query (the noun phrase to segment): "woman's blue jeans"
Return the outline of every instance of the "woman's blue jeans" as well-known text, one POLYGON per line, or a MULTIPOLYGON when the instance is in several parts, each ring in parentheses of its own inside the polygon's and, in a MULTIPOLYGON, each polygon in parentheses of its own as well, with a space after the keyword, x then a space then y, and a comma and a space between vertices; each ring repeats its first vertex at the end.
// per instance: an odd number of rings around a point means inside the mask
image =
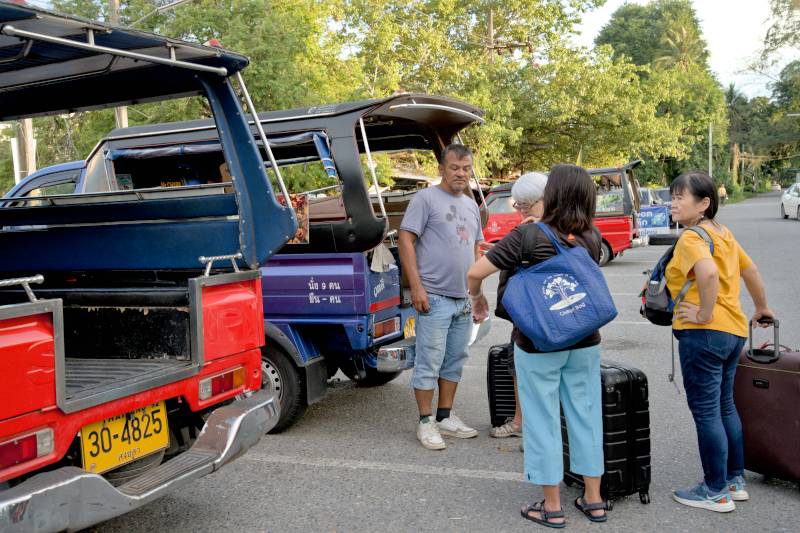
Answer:
POLYGON ((725 488, 728 479, 742 474, 744 466, 742 425, 734 403, 733 392, 734 377, 745 339, 729 333, 705 329, 672 330, 679 344, 680 362, 687 399, 696 427, 700 456, 706 484, 711 491, 718 492, 725 488))

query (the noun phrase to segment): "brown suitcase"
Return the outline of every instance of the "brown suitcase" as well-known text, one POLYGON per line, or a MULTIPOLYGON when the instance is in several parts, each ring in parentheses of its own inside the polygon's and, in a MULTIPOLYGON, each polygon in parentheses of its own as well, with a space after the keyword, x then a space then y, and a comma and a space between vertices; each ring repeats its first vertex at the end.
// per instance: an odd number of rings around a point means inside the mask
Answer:
POLYGON ((773 324, 774 332, 774 343, 766 343, 758 348, 753 348, 753 331, 750 325, 749 346, 744 349, 737 368, 734 386, 735 403, 742 421, 744 441, 745 468, 768 476, 800 482, 800 352, 779 345, 779 323, 776 319, 773 324))

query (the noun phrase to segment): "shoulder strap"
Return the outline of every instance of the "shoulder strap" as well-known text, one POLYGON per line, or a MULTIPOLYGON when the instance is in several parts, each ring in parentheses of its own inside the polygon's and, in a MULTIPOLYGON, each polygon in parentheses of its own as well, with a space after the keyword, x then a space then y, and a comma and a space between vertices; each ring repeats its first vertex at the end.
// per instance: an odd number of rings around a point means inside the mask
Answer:
MULTIPOLYGON (((713 257, 714 249, 713 239, 705 229, 699 226, 693 226, 686 229, 697 234, 709 245, 711 254, 713 257)), ((694 280, 687 280, 674 300, 676 307, 685 296, 691 286, 694 282, 694 280)))
POLYGON ((689 231, 691 231, 699 235, 709 246, 712 257, 714 252, 714 245, 713 240, 709 234, 705 229, 700 226, 693 226, 686 229, 689 231))
POLYGON ((523 224, 521 229, 522 237, 521 255, 523 268, 530 266, 533 261, 535 248, 539 232, 539 228, 537 224, 533 223, 523 224))

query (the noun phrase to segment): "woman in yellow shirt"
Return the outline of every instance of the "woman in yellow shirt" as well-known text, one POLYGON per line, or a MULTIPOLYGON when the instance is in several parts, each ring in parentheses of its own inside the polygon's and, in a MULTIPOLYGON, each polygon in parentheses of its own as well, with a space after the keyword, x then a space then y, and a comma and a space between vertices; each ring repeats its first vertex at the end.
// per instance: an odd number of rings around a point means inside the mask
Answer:
POLYGON ((763 281, 756 266, 735 239, 731 231, 714 220, 719 204, 718 194, 712 179, 703 172, 689 172, 677 177, 670 186, 672 197, 671 212, 673 220, 687 227, 701 226, 713 240, 713 250, 698 233, 687 231, 681 235, 666 270, 667 283, 671 294, 678 294, 688 279, 694 281, 675 312, 672 332, 678 341, 681 367, 687 399, 696 427, 704 480, 694 487, 674 491, 674 499, 685 505, 722 512, 735 510, 735 502, 749 499, 743 477, 743 443, 741 422, 734 404, 733 385, 736 368, 748 331, 748 324, 739 302, 741 278, 745 283, 757 310, 752 318, 754 325, 760 318, 774 318, 767 304, 763 281))

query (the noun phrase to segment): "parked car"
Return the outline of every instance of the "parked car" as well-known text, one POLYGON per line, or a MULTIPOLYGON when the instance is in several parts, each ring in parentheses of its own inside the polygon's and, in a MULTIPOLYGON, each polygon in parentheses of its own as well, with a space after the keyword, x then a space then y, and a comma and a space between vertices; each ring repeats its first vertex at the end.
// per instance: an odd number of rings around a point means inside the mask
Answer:
POLYGON ((787 189, 782 196, 780 202, 780 213, 782 218, 786 219, 792 216, 800 221, 800 183, 795 183, 787 189))
POLYGON ((654 204, 661 205, 671 205, 672 198, 671 197, 670 189, 665 187, 666 188, 658 188, 652 189, 652 193, 655 198, 654 204))
POLYGON ((640 206, 646 206, 655 205, 659 203, 658 199, 651 188, 639 188, 640 206))
MULTIPOLYGON (((600 265, 604 265, 626 250, 641 242, 639 238, 639 198, 637 181, 632 177, 632 170, 642 162, 635 161, 621 167, 594 169, 587 169, 595 182, 597 189, 597 204, 594 223, 601 233, 602 241, 600 265)), ((488 221, 484 228, 484 234, 487 245, 493 244, 501 239, 522 220, 520 214, 514 209, 511 194, 512 183, 506 183, 492 189, 486 199, 486 209, 488 213, 488 221)))

